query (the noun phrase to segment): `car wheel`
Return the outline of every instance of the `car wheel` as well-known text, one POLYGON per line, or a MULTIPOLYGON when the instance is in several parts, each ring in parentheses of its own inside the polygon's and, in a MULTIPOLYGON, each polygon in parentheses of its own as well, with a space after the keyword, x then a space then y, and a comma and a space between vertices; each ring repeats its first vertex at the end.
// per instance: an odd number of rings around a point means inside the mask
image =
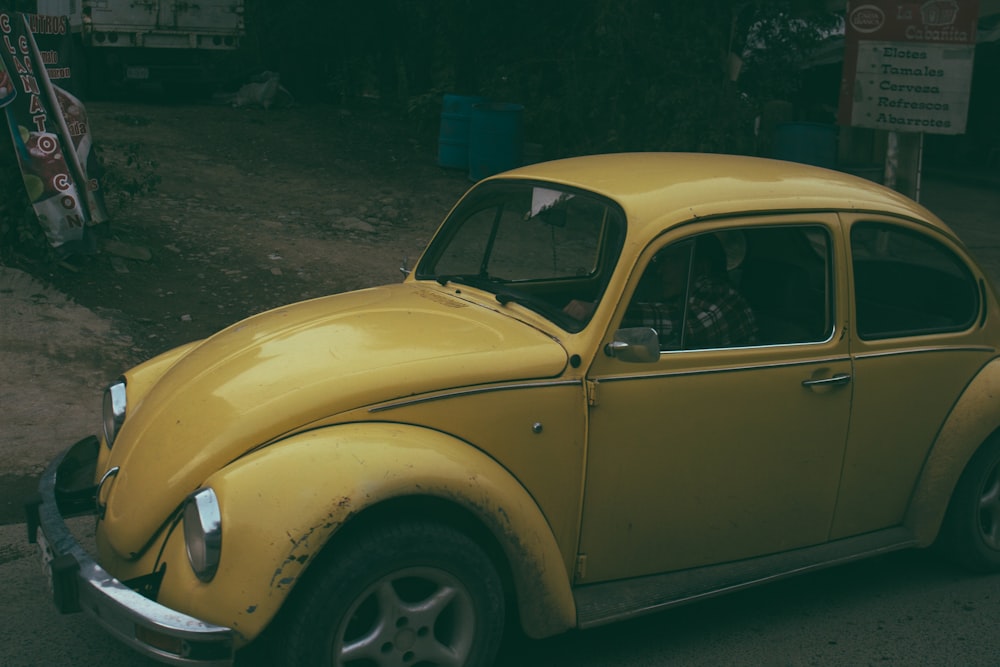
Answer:
POLYGON ((493 564, 483 550, 468 537, 442 525, 427 523, 377 526, 336 545, 312 566, 291 600, 293 606, 280 641, 287 665, 318 667, 412 665, 462 666, 491 664, 503 634, 504 602, 501 583, 493 564))
POLYGON ((993 439, 987 443, 974 455, 961 476, 951 500, 939 541, 958 563, 971 570, 979 572, 1000 571, 1000 439, 993 439))

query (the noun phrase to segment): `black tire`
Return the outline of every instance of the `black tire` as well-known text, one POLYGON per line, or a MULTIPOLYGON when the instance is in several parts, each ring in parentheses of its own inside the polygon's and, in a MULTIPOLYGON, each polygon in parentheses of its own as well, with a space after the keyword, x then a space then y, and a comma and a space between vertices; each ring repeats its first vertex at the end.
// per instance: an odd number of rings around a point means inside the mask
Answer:
POLYGON ((285 665, 300 667, 337 667, 405 665, 438 665, 484 667, 492 664, 503 634, 504 612, 503 588, 494 566, 484 551, 467 536, 435 522, 375 526, 331 547, 310 569, 290 600, 291 607, 281 623, 280 652, 285 665))
POLYGON ((963 473, 952 496, 938 543, 954 561, 972 571, 984 573, 1000 571, 1000 438, 993 438, 982 446, 972 458, 963 473))

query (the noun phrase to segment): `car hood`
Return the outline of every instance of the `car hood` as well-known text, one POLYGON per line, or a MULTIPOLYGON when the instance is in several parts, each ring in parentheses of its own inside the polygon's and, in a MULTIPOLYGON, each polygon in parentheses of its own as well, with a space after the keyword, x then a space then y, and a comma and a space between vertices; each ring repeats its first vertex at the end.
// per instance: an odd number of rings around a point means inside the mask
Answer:
POLYGON ((201 342, 171 366, 129 412, 110 456, 110 465, 120 469, 107 493, 106 535, 112 547, 122 555, 137 554, 189 493, 198 488, 210 474, 252 449, 331 415, 389 400, 441 390, 490 383, 558 376, 567 364, 567 353, 552 337, 501 312, 431 286, 405 283, 307 301, 251 317, 201 342))

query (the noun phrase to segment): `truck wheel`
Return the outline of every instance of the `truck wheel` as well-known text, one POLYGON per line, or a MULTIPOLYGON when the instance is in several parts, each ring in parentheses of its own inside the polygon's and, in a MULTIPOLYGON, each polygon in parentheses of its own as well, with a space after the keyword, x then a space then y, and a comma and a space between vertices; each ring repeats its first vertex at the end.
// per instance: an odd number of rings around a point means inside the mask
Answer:
POLYGON ((962 475, 953 494, 938 541, 957 563, 977 573, 1000 571, 1000 437, 988 442, 973 456, 962 475))
POLYGON ((501 583, 494 566, 482 549, 467 537, 445 526, 431 523, 377 526, 336 547, 314 564, 291 599, 292 606, 280 641, 286 664, 305 667, 363 665, 425 665, 474 666, 491 664, 503 634, 504 602, 501 583))

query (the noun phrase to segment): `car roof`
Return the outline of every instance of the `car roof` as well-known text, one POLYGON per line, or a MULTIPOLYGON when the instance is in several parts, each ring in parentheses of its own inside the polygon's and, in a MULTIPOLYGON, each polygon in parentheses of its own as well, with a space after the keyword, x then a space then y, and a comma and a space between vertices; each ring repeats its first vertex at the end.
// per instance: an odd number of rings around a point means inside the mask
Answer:
POLYGON ((646 231, 654 234, 668 227, 699 218, 755 212, 856 210, 886 212, 924 221, 954 237, 953 233, 933 213, 906 197, 871 181, 840 172, 797 163, 754 157, 716 154, 647 152, 608 154, 570 158, 526 166, 500 175, 505 178, 541 179, 595 192, 618 202, 628 215, 630 227, 641 234, 643 226, 656 227, 646 231))

